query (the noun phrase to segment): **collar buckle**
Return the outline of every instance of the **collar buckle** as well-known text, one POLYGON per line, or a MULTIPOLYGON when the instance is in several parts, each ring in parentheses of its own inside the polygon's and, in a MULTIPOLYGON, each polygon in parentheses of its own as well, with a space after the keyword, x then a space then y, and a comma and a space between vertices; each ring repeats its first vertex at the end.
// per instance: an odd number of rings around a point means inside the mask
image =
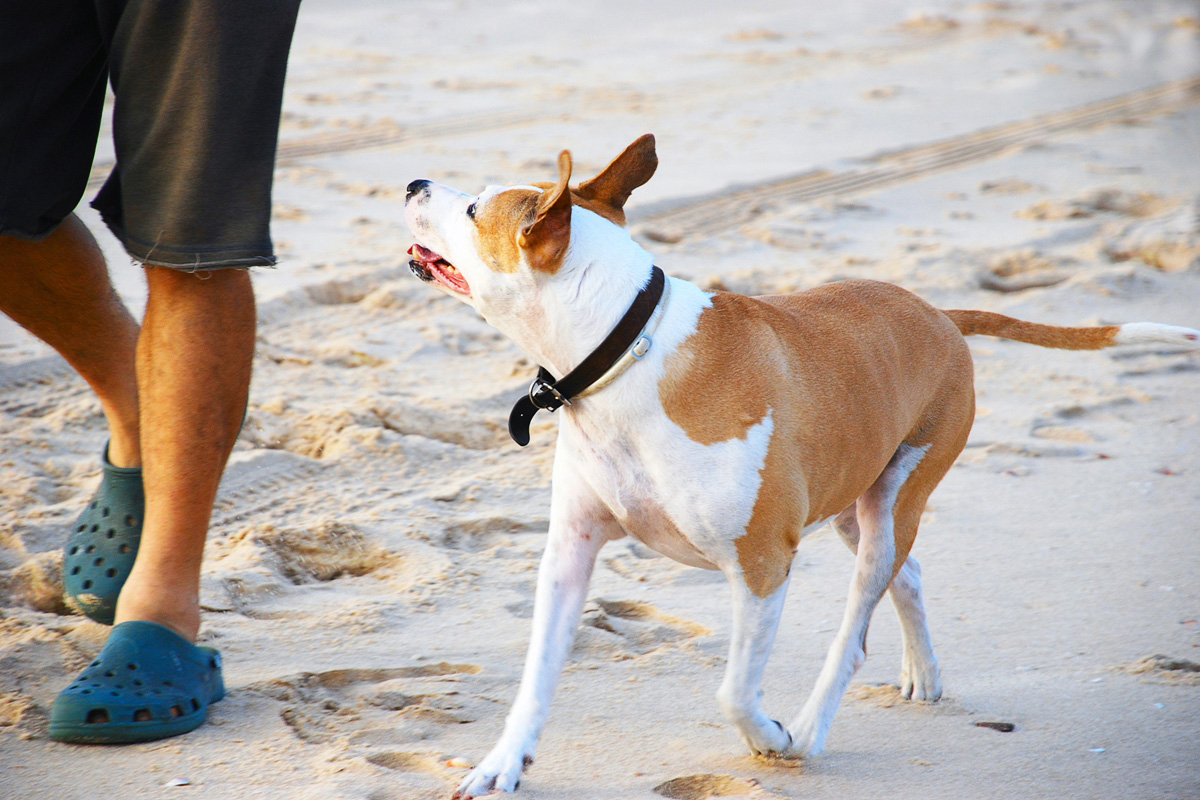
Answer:
POLYGON ((545 379, 539 374, 531 383, 528 395, 530 402, 538 409, 548 411, 552 413, 562 406, 572 407, 572 404, 568 398, 562 394, 553 382, 545 379), (543 397, 547 394, 551 398, 540 402, 539 397, 543 397))

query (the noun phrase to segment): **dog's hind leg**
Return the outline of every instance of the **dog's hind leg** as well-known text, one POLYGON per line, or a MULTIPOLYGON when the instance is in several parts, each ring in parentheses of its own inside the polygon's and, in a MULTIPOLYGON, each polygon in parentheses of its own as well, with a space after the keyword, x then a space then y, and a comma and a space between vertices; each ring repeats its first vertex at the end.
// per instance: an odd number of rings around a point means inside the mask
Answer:
POLYGON ((837 528, 848 542, 857 530, 856 562, 844 620, 809 699, 789 728, 798 754, 815 755, 823 749, 829 726, 852 676, 865 658, 865 639, 871 613, 890 584, 905 633, 905 666, 912 695, 934 700, 941 692, 924 614, 918 565, 908 558, 929 495, 951 467, 966 442, 974 416, 974 394, 970 376, 969 354, 962 350, 956 355, 960 362, 929 407, 929 414, 916 425, 910 442, 900 445, 880 477, 853 505, 855 528, 851 528, 845 510, 839 517, 837 528))
MULTIPOLYGON (((933 647, 924 606, 920 564, 910 554, 892 581, 889 592, 901 626, 903 649, 900 683, 901 694, 904 698, 925 702, 936 702, 941 696, 940 671, 933 647)), ((856 514, 856 505, 851 505, 832 522, 832 526, 849 548, 856 553, 860 534, 856 514)))
POLYGON ((897 499, 906 482, 921 463, 929 447, 901 445, 879 478, 857 501, 855 508, 859 532, 855 566, 843 621, 812 692, 801 711, 788 728, 798 755, 811 756, 822 752, 830 724, 851 678, 865 659, 865 641, 871 614, 891 582, 896 570, 897 546, 895 531, 895 514, 897 499))
POLYGON ((782 724, 766 716, 761 709, 761 679, 773 644, 787 591, 787 581, 766 597, 759 597, 748 588, 740 572, 730 576, 733 604, 733 623, 729 653, 725 674, 717 696, 722 713, 755 754, 782 754, 791 747, 791 738, 782 724))
POLYGON ((500 740, 457 789, 454 798, 469 798, 497 791, 515 791, 524 768, 532 762, 534 749, 579 622, 596 556, 603 544, 625 534, 594 495, 561 452, 566 446, 560 441, 560 453, 555 463, 548 542, 538 572, 531 638, 519 689, 500 740))

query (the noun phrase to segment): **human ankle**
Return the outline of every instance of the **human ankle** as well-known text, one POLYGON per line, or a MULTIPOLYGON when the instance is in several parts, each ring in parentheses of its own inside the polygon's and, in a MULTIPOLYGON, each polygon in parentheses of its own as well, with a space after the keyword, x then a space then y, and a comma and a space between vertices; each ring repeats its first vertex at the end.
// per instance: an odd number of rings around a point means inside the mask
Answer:
POLYGON ((131 439, 125 435, 119 435, 114 431, 109 441, 106 455, 109 463, 115 467, 126 468, 133 468, 142 466, 140 450, 137 444, 136 438, 131 439))
POLYGON ((176 595, 159 602, 139 595, 135 586, 131 595, 128 582, 118 602, 114 622, 114 626, 129 621, 146 621, 158 624, 170 629, 191 642, 195 642, 200 626, 200 615, 198 602, 180 602, 176 595))

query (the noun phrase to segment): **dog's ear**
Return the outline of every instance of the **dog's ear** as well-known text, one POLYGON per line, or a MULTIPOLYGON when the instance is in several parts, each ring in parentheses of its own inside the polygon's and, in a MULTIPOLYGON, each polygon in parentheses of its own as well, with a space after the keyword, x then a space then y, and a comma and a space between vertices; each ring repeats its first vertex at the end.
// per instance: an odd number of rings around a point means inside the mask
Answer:
POLYGON ((557 271, 569 243, 572 200, 568 185, 572 168, 572 162, 570 152, 565 150, 559 154, 558 161, 559 176, 556 185, 543 193, 538 203, 535 220, 521 230, 518 239, 519 246, 527 252, 528 261, 534 269, 553 273, 557 271))
POLYGON ((632 143, 603 170, 593 178, 582 183, 574 190, 576 195, 611 212, 608 216, 621 225, 625 223, 624 206, 633 190, 643 185, 653 176, 658 164, 655 146, 655 137, 651 134, 645 134, 632 143))

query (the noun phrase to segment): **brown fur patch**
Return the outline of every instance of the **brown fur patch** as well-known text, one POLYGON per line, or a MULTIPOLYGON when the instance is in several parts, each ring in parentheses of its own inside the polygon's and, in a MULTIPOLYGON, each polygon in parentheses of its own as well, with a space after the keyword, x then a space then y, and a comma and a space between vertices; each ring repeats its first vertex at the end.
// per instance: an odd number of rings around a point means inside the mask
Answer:
POLYGON ((669 418, 681 427, 693 441, 706 445, 745 437, 748 431, 763 420, 767 412, 768 382, 772 380, 776 371, 765 353, 749 351, 744 346, 744 337, 754 335, 756 324, 737 312, 747 299, 731 294, 720 293, 713 296, 713 307, 700 315, 696 330, 669 359, 665 376, 659 385, 660 401, 669 418))
MULTIPOLYGON (((771 410, 774 428, 751 521, 735 544, 748 587, 761 597, 771 593, 785 580, 802 527, 838 514, 874 483, 900 444, 939 437, 937 405, 947 386, 972 387, 970 359, 961 336, 943 315, 912 294, 891 285, 866 281, 848 281, 793 295, 753 298, 718 292, 699 319, 696 331, 670 358, 658 391, 665 411, 696 443, 710 444, 742 437, 771 410)), ((951 421, 946 434, 957 441, 961 430, 951 421)), ((954 401, 954 418, 964 414, 961 401, 954 401)))
POLYGON ((1076 327, 1050 326, 1019 320, 995 313, 972 310, 945 310, 944 314, 954 322, 964 336, 975 335, 986 335, 1013 340, 1049 348, 1075 350, 1097 350, 1112 346, 1120 326, 1076 327))
MULTIPOLYGON (((654 136, 647 133, 636 140, 594 177, 570 189, 573 205, 589 210, 621 227, 626 226, 626 218, 623 208, 633 190, 643 185, 653 176, 658 164, 654 136)), ((530 184, 546 190, 552 190, 557 184, 545 182, 530 184)))
MULTIPOLYGON (((622 210, 603 205, 577 194, 574 187, 571 191, 571 200, 573 205, 591 211, 621 227, 625 227, 626 219, 622 210)), ((552 189, 555 184, 547 182, 535 182, 528 185, 548 191, 552 189)))
POLYGON ((561 266, 569 244, 570 236, 572 200, 568 185, 571 173, 572 163, 569 152, 564 150, 558 157, 559 178, 553 189, 540 193, 534 220, 519 231, 517 239, 518 246, 525 252, 527 262, 535 270, 554 275, 561 266))
POLYGON ((574 191, 576 203, 596 212, 624 228, 625 218, 623 208, 633 190, 645 184, 653 175, 658 165, 654 136, 645 134, 633 142, 603 170, 593 178, 580 184, 574 191))
POLYGON ((508 273, 515 272, 521 260, 521 250, 518 244, 518 233, 534 219, 540 194, 534 191, 514 189, 499 193, 477 207, 474 231, 476 250, 494 272, 508 273))

